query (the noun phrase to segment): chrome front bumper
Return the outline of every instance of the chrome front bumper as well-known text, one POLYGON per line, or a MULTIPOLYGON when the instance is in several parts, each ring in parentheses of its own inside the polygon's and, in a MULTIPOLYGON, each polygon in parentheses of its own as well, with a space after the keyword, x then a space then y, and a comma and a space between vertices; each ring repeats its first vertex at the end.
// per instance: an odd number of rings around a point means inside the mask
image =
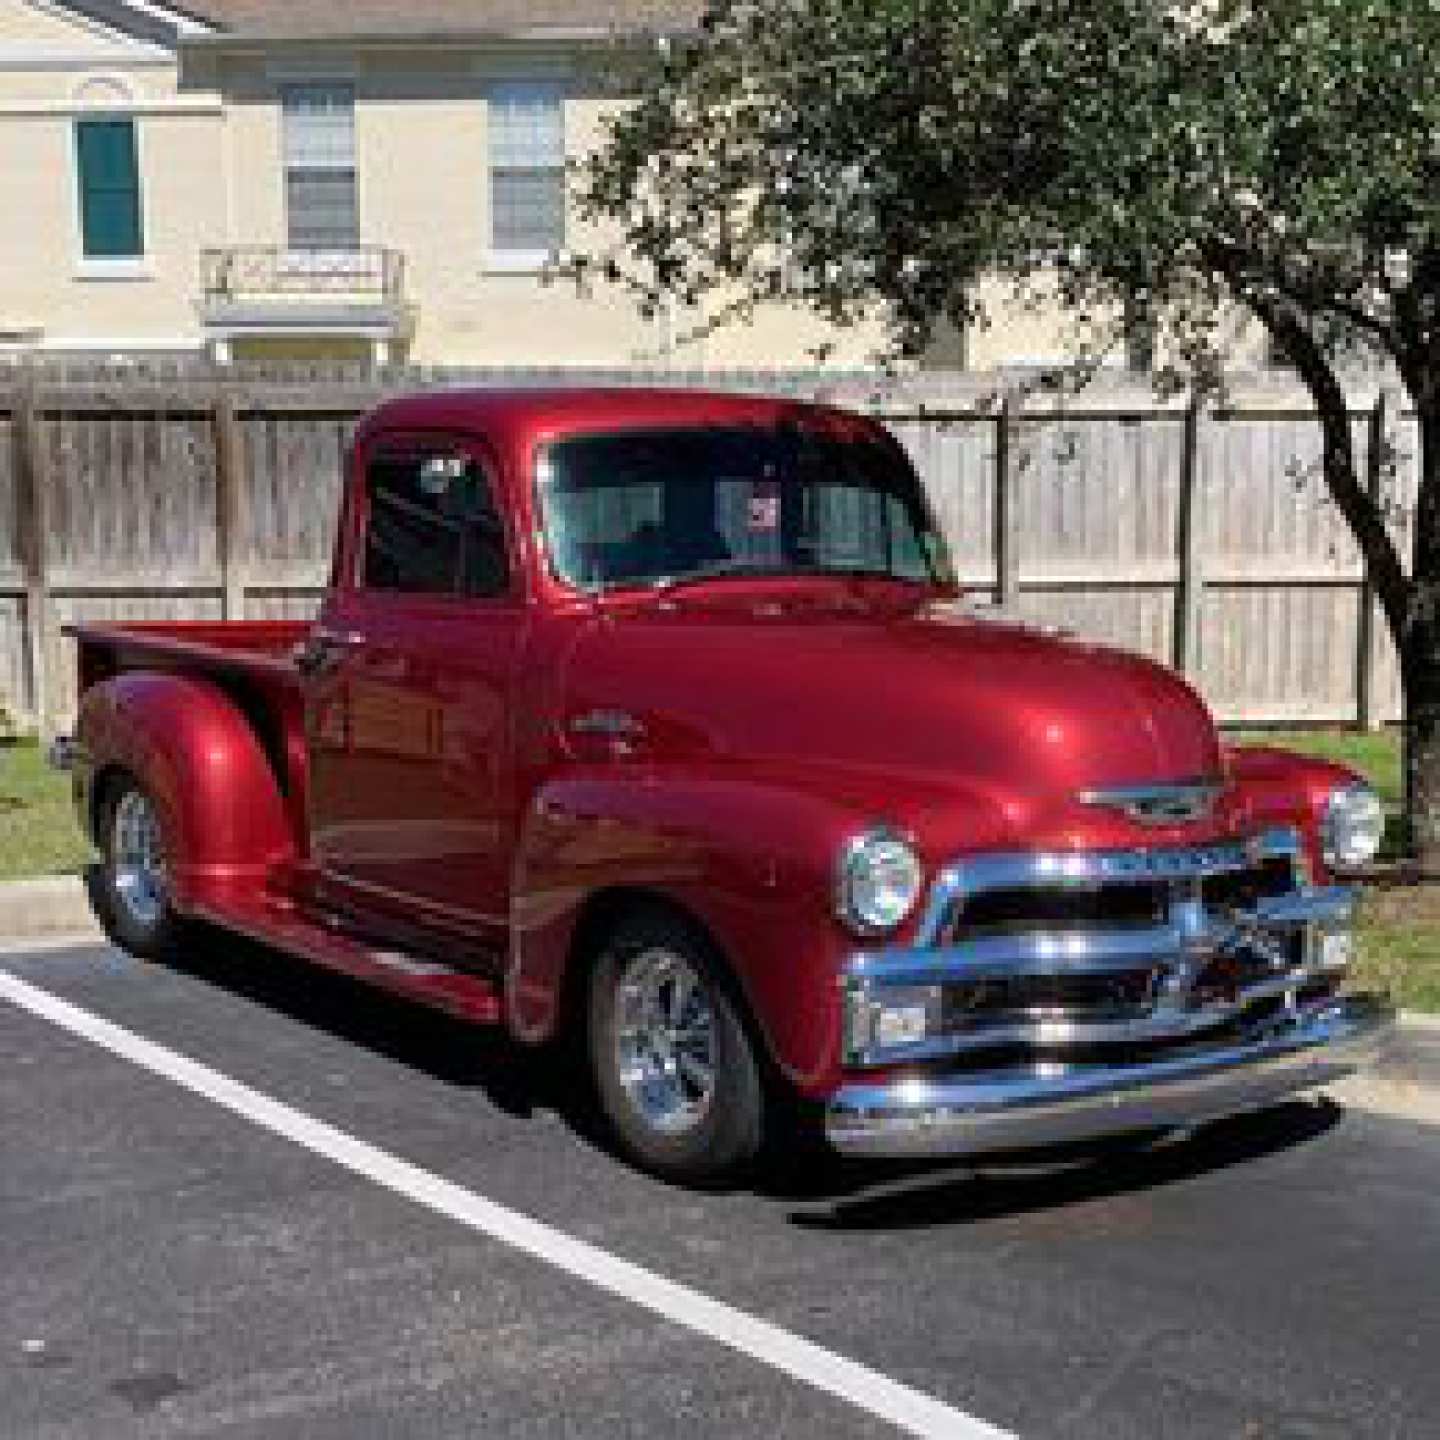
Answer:
POLYGON ((1183 1127, 1264 1106, 1333 1083, 1381 1057, 1393 1031, 1394 1011, 1384 1002, 1369 996, 1329 1000, 1261 1026, 1243 1037, 1134 1064, 1045 1064, 987 1072, 922 1074, 883 1084, 846 1086, 833 1097, 826 1112, 826 1132, 833 1146, 846 1153, 869 1156, 969 1155, 1058 1144, 1147 1129, 1183 1127))

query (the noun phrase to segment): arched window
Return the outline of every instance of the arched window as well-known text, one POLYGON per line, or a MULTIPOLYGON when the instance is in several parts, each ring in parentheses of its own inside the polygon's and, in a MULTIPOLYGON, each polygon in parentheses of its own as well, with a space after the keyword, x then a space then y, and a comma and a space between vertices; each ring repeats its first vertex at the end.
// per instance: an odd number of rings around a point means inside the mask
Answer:
POLYGON ((74 148, 78 190, 82 253, 87 261, 135 260, 145 254, 144 229, 137 128, 131 109, 134 97, 127 83, 118 76, 94 75, 85 77, 75 88, 74 148))

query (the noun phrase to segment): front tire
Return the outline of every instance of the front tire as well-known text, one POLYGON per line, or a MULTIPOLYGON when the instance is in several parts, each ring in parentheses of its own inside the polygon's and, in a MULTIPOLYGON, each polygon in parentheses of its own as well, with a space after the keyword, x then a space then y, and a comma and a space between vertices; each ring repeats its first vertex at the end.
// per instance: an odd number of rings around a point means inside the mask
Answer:
POLYGON ((92 886, 92 898, 103 928, 114 943, 140 958, 162 960, 177 951, 184 924, 170 901, 170 859, 163 833, 160 807, 148 791, 131 775, 118 777, 108 788, 100 805, 97 828, 101 861, 92 886))
POLYGON ((658 910, 631 914, 612 932, 591 971, 588 1010, 588 1052, 598 1100, 619 1146, 638 1165, 664 1179, 695 1186, 719 1186, 737 1178, 759 1151, 763 1133, 764 1093, 759 1063, 731 984, 710 942, 680 918, 658 910))

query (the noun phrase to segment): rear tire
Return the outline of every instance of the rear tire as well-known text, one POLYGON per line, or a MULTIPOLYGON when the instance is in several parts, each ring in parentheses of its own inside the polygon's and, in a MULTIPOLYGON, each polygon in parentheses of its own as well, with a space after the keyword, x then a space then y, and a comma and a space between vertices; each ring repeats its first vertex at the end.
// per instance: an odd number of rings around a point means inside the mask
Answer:
POLYGON ((160 808, 152 796, 132 775, 122 774, 108 786, 98 809, 97 830, 101 860, 91 886, 92 900, 102 926, 112 942, 140 958, 159 960, 173 955, 179 947, 186 925, 170 903, 170 860, 165 841, 160 808))
POLYGON ((693 1186, 718 1187, 736 1180, 758 1154, 764 1132, 765 1098, 759 1062, 728 975, 708 940, 680 918, 659 909, 635 912, 621 921, 606 941, 591 971, 587 1011, 589 1060, 599 1104, 621 1149, 639 1166, 666 1180, 693 1186))

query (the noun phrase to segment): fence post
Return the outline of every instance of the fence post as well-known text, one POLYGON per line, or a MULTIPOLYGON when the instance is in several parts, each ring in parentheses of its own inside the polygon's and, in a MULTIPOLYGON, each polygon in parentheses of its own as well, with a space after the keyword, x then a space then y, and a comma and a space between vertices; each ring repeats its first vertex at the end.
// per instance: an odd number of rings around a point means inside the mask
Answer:
POLYGON ((1192 399, 1184 415, 1178 501, 1176 539, 1177 577, 1173 634, 1173 667, 1191 680, 1198 675, 1200 667, 1200 627, 1203 578, 1201 570, 1197 519, 1199 444, 1202 415, 1201 401, 1197 397, 1192 399))
POLYGON ((996 580, 995 599, 997 606, 1010 611, 1018 606, 1020 597, 1019 552, 1014 499, 1014 471, 1011 461, 1011 434, 1013 418, 1013 400, 1008 395, 1002 402, 996 414, 994 490, 994 545, 996 580))
POLYGON ((49 739, 54 716, 49 669, 52 608, 47 563, 50 506, 49 481, 39 413, 32 389, 21 391, 14 415, 14 435, 18 544, 25 588, 24 641, 32 717, 44 741, 49 739))
MULTIPOLYGON (((1383 725, 1376 689, 1378 666, 1378 607, 1369 565, 1362 556, 1364 574, 1359 593, 1356 666, 1357 724, 1362 730, 1375 731, 1383 725)), ((1369 415, 1367 431, 1366 490, 1371 500, 1378 506, 1381 500, 1386 436, 1386 396, 1382 388, 1369 415)))
POLYGON ((243 437, 234 400, 228 393, 221 393, 214 402, 213 415, 216 473, 217 535, 222 581, 222 613, 225 620, 245 619, 248 548, 248 512, 243 437))

